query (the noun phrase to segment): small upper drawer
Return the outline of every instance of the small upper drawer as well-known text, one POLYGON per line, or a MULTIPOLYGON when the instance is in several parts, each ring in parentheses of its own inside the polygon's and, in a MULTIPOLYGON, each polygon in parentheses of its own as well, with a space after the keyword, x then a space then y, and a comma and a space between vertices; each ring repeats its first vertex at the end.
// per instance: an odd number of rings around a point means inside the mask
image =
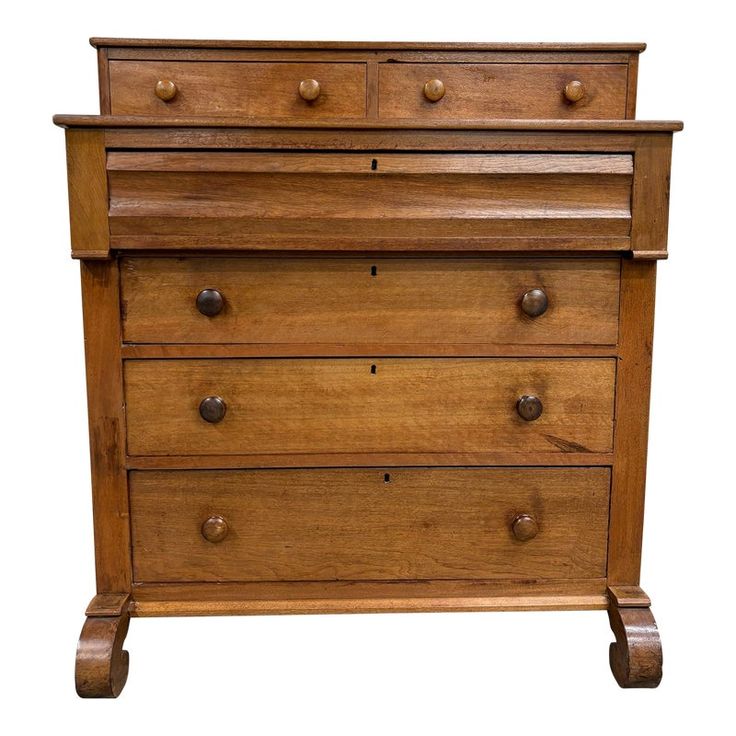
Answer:
POLYGON ((110 61, 110 81, 111 113, 117 115, 185 115, 289 117, 333 117, 360 118, 365 116, 366 100, 365 64, 361 63, 221 62, 110 61))
POLYGON ((621 64, 403 64, 380 64, 379 81, 379 113, 382 118, 420 118, 431 115, 439 119, 541 118, 624 118, 626 113, 627 65, 621 64))

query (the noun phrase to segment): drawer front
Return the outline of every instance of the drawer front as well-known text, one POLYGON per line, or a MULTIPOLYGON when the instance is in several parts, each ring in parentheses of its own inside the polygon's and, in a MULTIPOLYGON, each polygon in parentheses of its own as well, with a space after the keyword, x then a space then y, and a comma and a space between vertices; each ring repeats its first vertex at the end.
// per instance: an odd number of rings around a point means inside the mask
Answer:
POLYGON ((124 364, 129 455, 216 455, 239 454, 487 452, 611 452, 615 363, 614 359, 391 359, 311 359, 129 360, 124 364), (525 395, 539 398, 543 413, 534 420, 520 417, 518 401, 525 395))
POLYGON ((107 156, 111 245, 124 249, 192 248, 196 250, 230 248, 332 250, 471 250, 475 248, 617 250, 629 248, 633 161, 631 154, 510 153, 484 154, 416 154, 204 152, 111 152, 107 156))
POLYGON ((379 115, 385 118, 423 118, 430 116, 440 119, 538 118, 562 119, 569 118, 622 118, 626 117, 627 65, 621 64, 381 64, 379 68, 379 115), (425 93, 425 85, 432 80, 439 80, 441 86, 436 83, 425 93), (443 93, 439 100, 429 99, 443 93), (566 88, 568 93, 575 101, 566 98, 566 88))
POLYGON ((110 61, 109 66, 112 115, 191 115, 320 118, 327 117, 361 118, 365 116, 366 104, 365 63, 302 63, 280 62, 265 63, 249 62, 238 63, 149 61, 110 61), (305 100, 300 95, 300 84, 306 80, 317 80, 320 94, 313 100, 305 100), (171 99, 162 99, 159 94, 166 97, 173 93, 171 99))
POLYGON ((610 474, 607 468, 541 469, 537 468, 423 469, 386 468, 380 469, 130 472, 130 490, 134 575, 137 582, 324 580, 379 580, 529 578, 567 579, 604 577, 610 474))
POLYGON ((620 266, 618 259, 561 260, 301 258, 125 258, 121 260, 124 340, 135 343, 248 343, 281 344, 349 343, 354 344, 403 343, 428 345, 442 343, 588 344, 616 344, 620 266))

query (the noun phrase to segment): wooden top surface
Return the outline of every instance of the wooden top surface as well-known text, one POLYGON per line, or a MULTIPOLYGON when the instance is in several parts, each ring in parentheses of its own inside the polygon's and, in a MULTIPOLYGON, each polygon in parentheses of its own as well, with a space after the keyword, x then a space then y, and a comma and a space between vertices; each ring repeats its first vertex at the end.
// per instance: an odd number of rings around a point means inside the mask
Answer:
POLYGON ((624 43, 610 42, 604 43, 494 42, 375 42, 353 41, 274 41, 252 40, 158 39, 144 39, 92 37, 89 43, 95 47, 193 48, 230 49, 311 49, 318 50, 331 49, 348 50, 352 49, 369 50, 483 51, 566 51, 571 52, 610 51, 643 52, 647 44, 638 42, 624 43))
POLYGON ((190 117, 88 115, 70 115, 61 114, 53 116, 53 122, 58 126, 72 128, 171 128, 179 127, 222 128, 383 129, 417 129, 558 131, 625 132, 670 132, 682 130, 682 121, 612 120, 567 120, 545 119, 541 120, 513 119, 473 120, 388 119, 372 120, 334 119, 304 120, 289 118, 246 118, 194 116, 190 117))

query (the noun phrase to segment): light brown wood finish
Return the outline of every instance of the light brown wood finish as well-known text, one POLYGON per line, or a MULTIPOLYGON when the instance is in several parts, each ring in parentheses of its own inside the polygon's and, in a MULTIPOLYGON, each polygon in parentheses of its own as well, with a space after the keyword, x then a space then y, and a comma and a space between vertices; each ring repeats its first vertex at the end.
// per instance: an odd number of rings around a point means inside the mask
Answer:
POLYGON ((369 581, 344 581, 253 583, 230 583, 134 584, 132 593, 131 616, 154 616, 259 615, 290 614, 467 611, 576 610, 605 610, 608 605, 605 589, 605 578, 580 580, 535 580, 533 586, 527 581, 499 580, 369 581))
MULTIPOLYGON (((439 130, 540 131, 637 132, 641 133, 664 132, 675 132, 683 129, 683 122, 674 120, 582 119, 519 119, 507 118, 491 119, 485 118, 448 120, 439 120, 424 116, 418 118, 367 120, 352 120, 348 118, 293 119, 285 120, 274 117, 150 115, 78 115, 58 114, 53 116, 53 122, 61 127, 114 129, 119 128, 200 128, 204 131, 209 128, 256 129, 276 128, 282 131, 292 129, 332 129, 333 139, 335 129, 361 130, 439 130)), ((352 146, 350 141, 343 141, 339 148, 349 150, 352 146)), ((169 147, 179 147, 178 139, 169 139, 169 147)), ((177 131, 169 131, 169 136, 177 131)))
POLYGON ((656 688, 660 683, 662 676, 662 647, 656 623, 649 607, 628 607, 622 608, 612 605, 609 609, 609 620, 617 642, 610 644, 609 657, 611 669, 618 684, 623 688, 656 688))
POLYGON ((601 65, 535 64, 381 64, 379 68, 379 115, 383 118, 418 118, 424 116, 446 119, 465 119, 477 117, 502 118, 554 118, 583 117, 587 119, 621 118, 625 116, 627 66, 623 64, 601 65), (583 80, 587 90, 586 97, 572 106, 564 97, 565 85, 574 80, 583 80), (425 82, 436 78, 442 81, 445 91, 435 100, 425 97, 425 82))
MULTIPOLYGON (((617 348, 613 345, 516 344, 508 343, 444 343, 440 344, 400 343, 279 343, 278 357, 354 357, 359 355, 374 357, 610 357, 617 358, 617 348)), ((124 358, 229 358, 274 357, 274 343, 240 343, 220 344, 214 343, 170 344, 127 344, 122 345, 121 352, 124 358)))
POLYGON ((135 579, 140 582, 431 579, 483 579, 496 577, 563 578, 599 577, 604 573, 609 470, 595 469, 355 470, 180 472, 135 472, 130 475, 135 579), (525 542, 517 540, 510 528, 519 511, 535 515, 540 526, 538 536, 525 542), (199 528, 213 514, 225 519, 230 530, 227 536, 215 544, 204 539, 199 528))
POLYGON ((101 116, 56 116, 68 130, 72 240, 83 266, 98 588, 80 642, 76 681, 83 696, 115 696, 128 674, 122 644, 129 616, 456 610, 608 609, 616 640, 610 666, 621 686, 655 686, 661 675, 661 649, 646 595, 638 586, 644 490, 654 272, 649 260, 664 258, 671 140, 678 121, 634 121, 639 44, 377 44, 97 39, 101 116), (538 396, 542 413, 519 417, 519 397, 538 396), (144 579, 189 581, 132 583, 132 560, 144 579), (130 540, 129 497, 133 504, 136 540, 130 540))
POLYGON ((642 545, 651 370, 652 360, 656 274, 656 261, 622 260, 619 354, 616 378, 616 426, 611 498, 608 575, 610 585, 638 585, 642 545))
POLYGON ((105 169, 105 158, 104 135, 103 131, 87 130, 66 130, 68 186, 72 256, 78 258, 107 258, 109 254, 109 228, 107 216, 108 202, 107 176, 105 169))
POLYGON ((667 242, 670 180, 671 136, 665 135, 655 135, 648 138, 638 147, 635 158, 635 168, 632 201, 632 210, 638 214, 632 218, 631 237, 631 247, 634 258, 657 259, 667 258, 667 242))
POLYGON ((129 661, 129 653, 122 648, 129 626, 128 593, 116 595, 98 595, 91 602, 87 610, 87 617, 79 639, 76 656, 75 677, 76 690, 79 696, 85 698, 115 698, 120 694, 127 680, 129 661))
POLYGON ((184 115, 303 116, 309 119, 316 117, 364 117, 366 112, 365 95, 365 65, 358 63, 217 63, 130 61, 110 61, 111 109, 115 115, 184 115), (158 80, 170 80, 176 85, 177 94, 168 101, 159 100, 154 91, 158 80), (318 79, 320 93, 308 102, 300 96, 299 87, 303 79, 318 79))
POLYGON ((487 344, 616 344, 618 329, 619 260, 599 260, 353 259, 276 259, 238 258, 200 259, 123 258, 121 264, 124 341, 138 343, 205 343, 316 344, 348 342, 379 345, 387 343, 433 346, 446 343, 487 344), (521 296, 534 287, 544 289, 550 304, 545 314, 529 318, 521 309, 521 296), (225 305, 218 315, 209 318, 198 311, 194 297, 207 288, 221 292, 225 305))
POLYGON ((516 153, 486 154, 370 154, 332 153, 328 155, 311 153, 292 153, 288 155, 267 153, 208 152, 206 156, 185 152, 128 152, 112 151, 107 156, 108 171, 184 172, 297 173, 352 174, 371 172, 373 177, 397 174, 616 174, 633 175, 633 157, 629 155, 601 154, 520 154, 516 153))
POLYGON ((405 42, 342 41, 293 41, 218 39, 154 39, 99 37, 90 37, 89 42, 94 47, 135 48, 157 49, 164 48, 193 49, 207 48, 220 49, 277 49, 281 50, 306 49, 323 51, 332 49, 391 50, 416 49, 426 51, 457 51, 461 50, 478 51, 488 50, 505 52, 514 51, 568 51, 572 52, 611 51, 643 52, 646 48, 646 43, 628 43, 608 42, 604 43, 554 42, 426 42, 419 41, 405 42))
MULTIPOLYGON (((505 237, 514 241, 526 235, 529 239, 564 233, 574 236, 628 236, 630 227, 631 176, 626 161, 615 157, 606 166, 608 173, 585 173, 599 168, 600 156, 592 165, 578 160, 562 164, 568 173, 547 173, 537 159, 529 172, 488 174, 482 157, 434 157, 427 163, 419 156, 376 155, 373 159, 327 154, 287 157, 276 163, 273 157, 241 153, 233 164, 223 163, 223 154, 191 153, 185 163, 189 170, 181 171, 181 156, 170 161, 166 154, 155 155, 150 165, 134 158, 127 167, 109 170, 111 234, 150 246, 157 235, 161 245, 187 240, 197 248, 214 237, 224 237, 234 244, 263 239, 288 247, 296 241, 315 249, 338 239, 355 248, 370 249, 373 238, 394 238, 398 244, 411 237, 423 239, 505 237), (222 179, 220 167, 234 165, 241 169, 222 179)), ((113 159, 112 165, 125 166, 124 161, 113 159)))
POLYGON ((488 452, 475 452, 379 453, 353 452, 269 454, 229 455, 186 455, 128 456, 127 465, 128 469, 229 469, 328 467, 436 466, 464 467, 469 466, 611 466, 614 454, 567 451, 559 453, 535 452, 492 451, 488 452))
POLYGON ((127 680, 129 664, 129 653, 122 648, 129 627, 129 613, 116 617, 87 617, 79 639, 76 656, 75 677, 76 693, 83 698, 116 698, 122 690, 127 680))
POLYGON ((116 261, 82 261, 81 266, 82 295, 84 324, 93 508, 94 518, 95 555, 98 593, 124 593, 130 590, 131 578, 130 543, 127 481, 125 463, 125 423, 122 368, 119 288, 119 273, 116 261))
POLYGON ((495 450, 525 452, 606 452, 611 449, 615 363, 611 360, 455 359, 368 359, 331 359, 126 361, 125 368, 128 450, 130 455, 249 454, 326 453, 338 448, 342 453, 482 452, 495 450), (221 396, 228 410, 224 421, 213 425, 202 421, 197 407, 206 396, 221 396), (525 394, 539 395, 545 403, 545 413, 535 422, 523 421, 516 412, 516 401, 525 394))

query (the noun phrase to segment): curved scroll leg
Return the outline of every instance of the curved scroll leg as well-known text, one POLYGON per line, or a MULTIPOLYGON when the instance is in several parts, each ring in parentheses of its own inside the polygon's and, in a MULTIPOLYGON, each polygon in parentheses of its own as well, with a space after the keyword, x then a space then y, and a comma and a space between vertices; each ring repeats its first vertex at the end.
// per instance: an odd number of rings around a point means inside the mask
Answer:
POLYGON ((608 613, 611 627, 617 642, 610 644, 609 655, 610 664, 614 677, 621 688, 656 688, 662 679, 662 650, 660 638, 654 617, 648 607, 620 607, 611 602, 608 613))
POLYGON ((75 681, 77 694, 84 698, 114 698, 118 696, 126 683, 129 665, 129 653, 122 648, 129 626, 129 614, 127 608, 127 595, 124 595, 122 604, 117 608, 117 615, 109 615, 109 608, 96 608, 94 604, 102 596, 96 596, 86 613, 100 613, 104 615, 88 615, 79 639, 76 656, 75 681))

